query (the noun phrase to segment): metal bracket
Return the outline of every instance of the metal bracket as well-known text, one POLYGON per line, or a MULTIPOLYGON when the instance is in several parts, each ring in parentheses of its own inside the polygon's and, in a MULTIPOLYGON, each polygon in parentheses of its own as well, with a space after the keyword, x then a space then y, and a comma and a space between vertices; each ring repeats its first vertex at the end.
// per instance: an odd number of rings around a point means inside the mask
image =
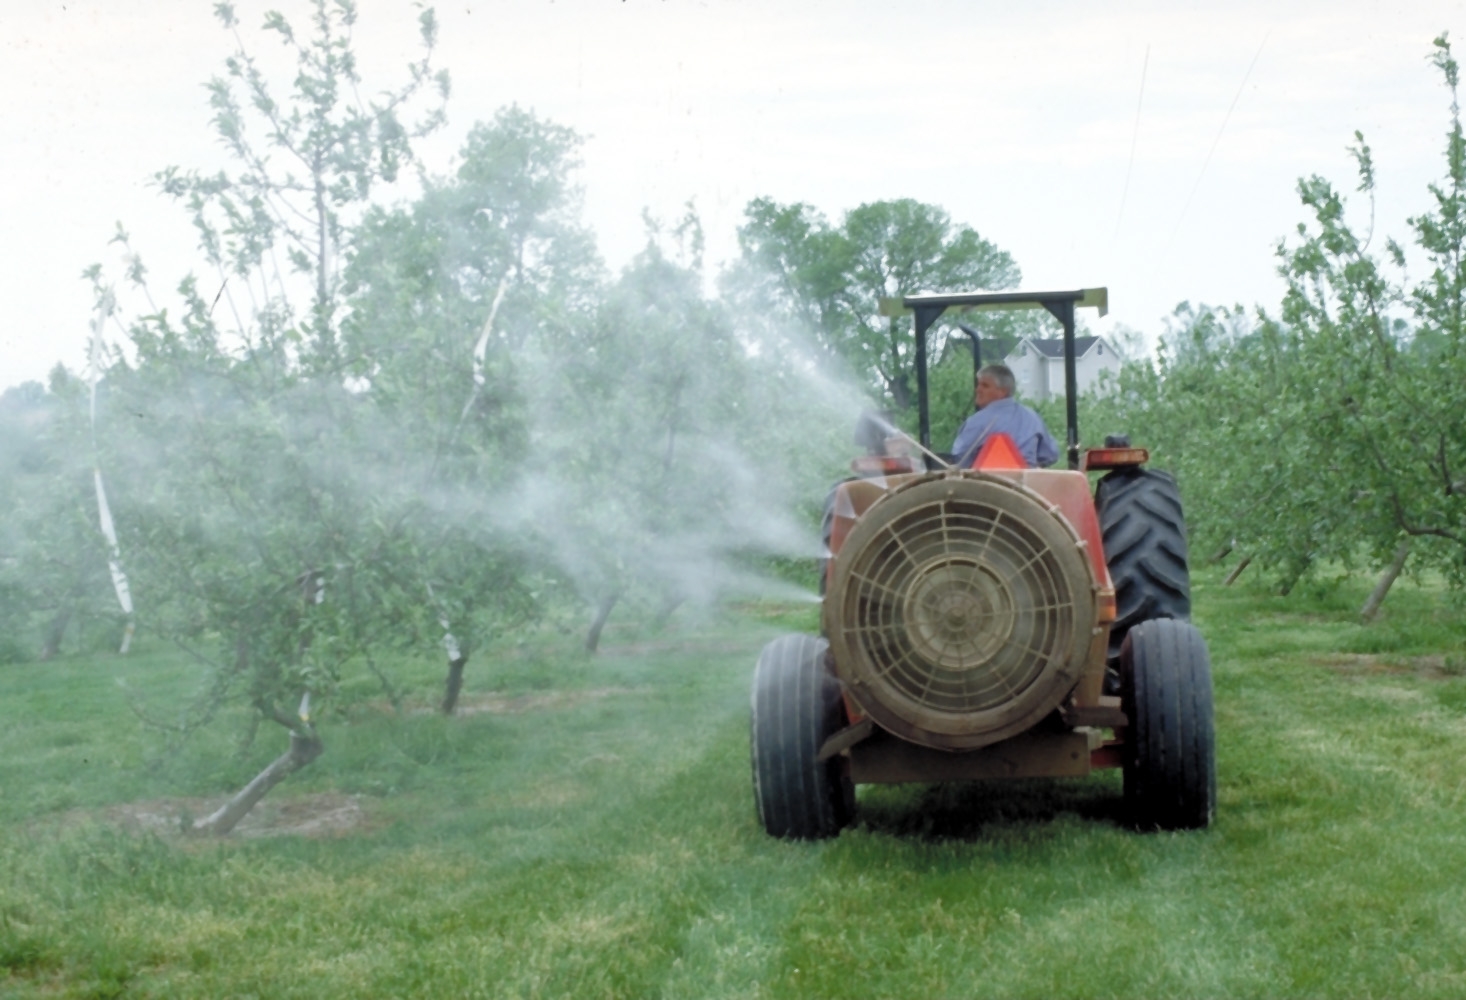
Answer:
POLYGON ((865 719, 858 723, 848 726, 829 737, 822 745, 816 757, 816 762, 824 762, 868 738, 875 729, 875 722, 871 719, 865 719))
POLYGON ((1122 728, 1128 726, 1128 719, 1121 706, 1121 699, 1116 696, 1100 696, 1097 705, 1082 706, 1067 704, 1060 708, 1060 716, 1066 724, 1073 727, 1122 728))
POLYGON ((927 368, 927 336, 929 329, 948 307, 944 305, 919 305, 914 308, 915 320, 915 334, 916 366, 919 419, 919 441, 922 447, 930 449, 931 445, 930 434, 928 373, 927 368))

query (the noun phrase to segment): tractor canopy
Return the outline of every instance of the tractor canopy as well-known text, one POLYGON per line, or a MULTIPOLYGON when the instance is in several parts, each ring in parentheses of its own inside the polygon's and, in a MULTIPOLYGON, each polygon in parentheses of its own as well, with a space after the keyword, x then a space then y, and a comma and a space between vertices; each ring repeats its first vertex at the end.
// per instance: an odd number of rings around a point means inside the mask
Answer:
MULTIPOLYGON (((994 292, 928 293, 880 299, 880 314, 889 317, 914 315, 920 440, 922 447, 931 448, 927 352, 927 332, 947 310, 978 311, 1013 310, 1044 308, 1063 325, 1064 370, 1066 397, 1066 450, 1070 470, 1080 468, 1077 420, 1077 378, 1075 364, 1075 310, 1092 306, 1102 317, 1108 312, 1108 290, 1104 287, 1064 291, 1032 292, 1012 291, 994 292)), ((974 350, 975 375, 979 356, 974 350)), ((976 347, 975 332, 963 329, 973 338, 976 347)))

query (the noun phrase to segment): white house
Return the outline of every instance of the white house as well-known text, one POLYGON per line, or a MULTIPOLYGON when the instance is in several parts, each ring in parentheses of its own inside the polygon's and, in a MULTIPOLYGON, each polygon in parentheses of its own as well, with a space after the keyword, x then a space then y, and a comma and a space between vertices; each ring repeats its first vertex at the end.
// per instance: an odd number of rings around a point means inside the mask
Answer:
MULTIPOLYGON (((1013 371, 1017 386, 1017 397, 1033 403, 1064 395, 1063 338, 1023 338, 1004 359, 1004 363, 1013 371)), ((1075 337, 1076 381, 1080 395, 1094 385, 1103 371, 1117 372, 1123 363, 1111 345, 1101 336, 1075 337)))

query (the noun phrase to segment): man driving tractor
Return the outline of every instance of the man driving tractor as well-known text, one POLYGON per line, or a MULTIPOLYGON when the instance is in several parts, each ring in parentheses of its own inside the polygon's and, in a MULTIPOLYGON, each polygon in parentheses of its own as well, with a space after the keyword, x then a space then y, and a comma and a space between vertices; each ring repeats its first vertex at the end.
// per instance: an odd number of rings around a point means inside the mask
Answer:
POLYGON ((1048 467, 1057 460, 1059 452, 1057 444, 1041 417, 1033 410, 1013 399, 1016 383, 1012 370, 1005 365, 993 364, 982 368, 976 377, 974 397, 978 410, 963 423, 953 443, 952 452, 960 469, 970 467, 982 446, 992 434, 1001 433, 1009 436, 1030 468, 1048 467))

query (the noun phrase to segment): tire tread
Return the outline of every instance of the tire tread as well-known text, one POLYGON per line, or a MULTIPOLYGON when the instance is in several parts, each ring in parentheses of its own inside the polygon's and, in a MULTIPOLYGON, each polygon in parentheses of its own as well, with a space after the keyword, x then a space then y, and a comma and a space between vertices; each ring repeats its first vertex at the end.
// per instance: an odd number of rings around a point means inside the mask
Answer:
POLYGON ((821 745, 844 721, 838 681, 824 668, 828 642, 808 635, 789 635, 773 640, 764 648, 756 665, 751 708, 751 754, 755 799, 762 826, 771 836, 802 839, 832 837, 851 820, 853 791, 838 759, 822 762, 816 760, 821 745))
POLYGON ((1131 629, 1121 655, 1122 699, 1129 722, 1124 773, 1124 795, 1136 824, 1142 828, 1197 829, 1208 827, 1214 817, 1216 805, 1214 710, 1209 654, 1200 633, 1189 623, 1159 618, 1131 629))
POLYGON ((1172 476, 1158 470, 1130 469, 1111 471, 1099 481, 1095 496, 1105 557, 1116 592, 1117 616, 1110 633, 1109 659, 1115 664, 1126 633, 1141 622, 1165 618, 1186 621, 1190 619, 1190 585, 1185 521, 1178 488, 1172 476))

